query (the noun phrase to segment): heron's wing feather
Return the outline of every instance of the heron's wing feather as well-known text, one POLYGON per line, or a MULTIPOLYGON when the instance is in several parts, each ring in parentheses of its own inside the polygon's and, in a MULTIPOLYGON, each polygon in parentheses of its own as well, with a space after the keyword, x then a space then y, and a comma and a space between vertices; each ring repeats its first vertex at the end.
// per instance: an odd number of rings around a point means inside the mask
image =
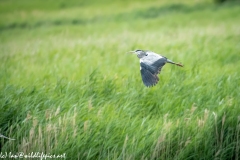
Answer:
POLYGON ((152 65, 156 68, 156 73, 159 74, 160 73, 162 68, 165 64, 166 62, 161 59, 157 60, 159 61, 155 61, 152 65))
POLYGON ((164 57, 153 55, 149 55, 141 59, 141 61, 140 65, 142 66, 144 65, 146 69, 150 71, 153 74, 159 74, 162 68, 166 63, 166 58, 164 57))
POLYGON ((142 79, 142 80, 145 86, 149 87, 154 85, 158 83, 159 79, 156 74, 153 74, 143 66, 142 65, 140 70, 142 79))

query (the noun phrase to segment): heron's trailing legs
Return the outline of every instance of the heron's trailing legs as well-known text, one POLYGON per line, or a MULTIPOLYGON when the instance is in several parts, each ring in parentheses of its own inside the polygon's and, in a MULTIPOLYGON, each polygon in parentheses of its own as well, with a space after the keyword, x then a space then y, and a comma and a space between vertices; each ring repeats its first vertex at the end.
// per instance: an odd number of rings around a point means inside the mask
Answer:
POLYGON ((176 63, 168 59, 167 58, 167 63, 169 63, 174 64, 178 66, 183 67, 183 65, 179 63, 176 63))

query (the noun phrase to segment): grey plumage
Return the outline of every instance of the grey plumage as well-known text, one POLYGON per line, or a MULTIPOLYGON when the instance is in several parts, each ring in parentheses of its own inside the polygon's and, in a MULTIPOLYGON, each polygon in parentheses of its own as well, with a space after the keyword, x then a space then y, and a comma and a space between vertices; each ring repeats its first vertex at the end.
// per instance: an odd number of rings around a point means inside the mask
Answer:
POLYGON ((137 54, 137 56, 140 60, 140 71, 142 78, 142 80, 145 86, 150 87, 157 84, 159 80, 157 74, 159 74, 163 66, 167 63, 175 64, 175 65, 183 67, 183 65, 174 62, 170 60, 165 57, 155 53, 151 51, 145 50, 136 50, 134 51, 129 51, 132 53, 137 54))

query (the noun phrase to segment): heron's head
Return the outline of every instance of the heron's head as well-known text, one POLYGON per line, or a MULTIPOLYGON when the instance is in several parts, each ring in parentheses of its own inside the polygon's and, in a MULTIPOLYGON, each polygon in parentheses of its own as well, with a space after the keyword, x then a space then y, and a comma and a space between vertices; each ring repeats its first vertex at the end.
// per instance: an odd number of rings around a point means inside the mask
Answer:
POLYGON ((145 57, 143 56, 147 56, 148 55, 146 51, 137 49, 138 50, 130 51, 129 53, 137 54, 137 56, 139 59, 145 57))

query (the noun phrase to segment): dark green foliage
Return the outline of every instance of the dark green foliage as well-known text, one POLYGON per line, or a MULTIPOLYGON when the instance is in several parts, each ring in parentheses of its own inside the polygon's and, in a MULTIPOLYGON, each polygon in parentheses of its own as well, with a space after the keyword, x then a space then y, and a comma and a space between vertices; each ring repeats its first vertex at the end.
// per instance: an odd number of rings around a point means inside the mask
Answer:
POLYGON ((239 1, 237 0, 214 0, 215 3, 219 3, 230 2, 239 1))

